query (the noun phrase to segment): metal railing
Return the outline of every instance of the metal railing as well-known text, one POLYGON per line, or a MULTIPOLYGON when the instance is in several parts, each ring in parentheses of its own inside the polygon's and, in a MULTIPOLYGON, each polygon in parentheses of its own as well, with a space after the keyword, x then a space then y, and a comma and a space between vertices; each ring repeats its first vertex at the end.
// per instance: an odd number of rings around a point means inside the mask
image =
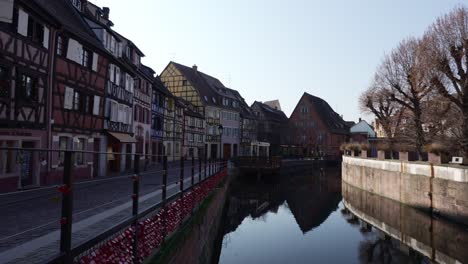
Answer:
MULTIPOLYGON (((0 147, 0 156, 4 157, 6 152, 16 152, 16 156, 26 152, 34 153, 31 157, 40 153, 45 153, 49 158, 53 155, 59 155, 63 161, 60 168, 61 174, 61 183, 55 186, 57 191, 52 191, 22 198, 22 193, 11 193, 11 195, 18 196, 17 200, 0 203, 0 206, 17 206, 37 199, 42 195, 51 197, 60 194, 60 218, 55 220, 60 223, 60 247, 58 256, 50 256, 49 263, 73 263, 105 243, 122 232, 133 232, 132 245, 127 249, 132 251, 132 263, 141 263, 141 251, 139 254, 139 245, 138 232, 141 220, 162 211, 169 210, 176 199, 185 202, 183 198, 192 197, 194 192, 210 182, 213 177, 225 172, 227 165, 226 161, 211 159, 197 159, 193 157, 187 160, 182 157, 177 161, 168 164, 168 156, 100 152, 90 151, 82 151, 0 147), (131 196, 123 192, 118 199, 109 201, 114 207, 118 204, 131 200, 131 214, 119 220, 85 241, 73 240, 73 231, 74 218, 81 214, 87 215, 89 210, 93 211, 97 207, 106 207, 106 204, 100 204, 94 208, 74 212, 74 196, 84 189, 95 188, 104 181, 107 185, 107 181, 113 179, 121 181, 125 191, 131 188, 131 196), (114 160, 121 156, 131 156, 133 173, 119 176, 79 182, 74 179, 77 173, 76 155, 114 155, 114 160), (142 166, 146 167, 146 162, 154 157, 161 157, 161 162, 145 172, 141 172, 142 166), (148 200, 140 201, 141 195, 160 193, 160 200, 148 200), (150 180, 143 193, 141 189, 143 180, 150 180), (149 188, 153 184, 157 187, 149 188), (126 179, 132 182, 128 183, 126 179)), ((176 209, 175 214, 182 216, 182 210, 188 210, 181 207, 176 209)), ((169 234, 163 233, 163 240, 169 234)), ((162 218, 170 216, 162 213, 162 218)), ((99 186, 98 191, 104 188, 99 186)), ((10 192, 4 195, 10 196, 10 192)))

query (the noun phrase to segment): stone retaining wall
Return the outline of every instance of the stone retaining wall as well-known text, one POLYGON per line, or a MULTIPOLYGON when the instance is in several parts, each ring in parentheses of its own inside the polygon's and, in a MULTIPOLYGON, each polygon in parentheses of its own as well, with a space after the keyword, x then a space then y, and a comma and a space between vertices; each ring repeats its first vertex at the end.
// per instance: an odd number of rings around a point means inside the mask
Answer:
POLYGON ((342 164, 342 177, 343 181, 356 187, 400 202, 420 209, 433 211, 453 220, 468 225, 468 167, 447 165, 435 166, 429 163, 419 162, 406 162, 394 160, 383 160, 367 159, 355 157, 344 156, 342 164))

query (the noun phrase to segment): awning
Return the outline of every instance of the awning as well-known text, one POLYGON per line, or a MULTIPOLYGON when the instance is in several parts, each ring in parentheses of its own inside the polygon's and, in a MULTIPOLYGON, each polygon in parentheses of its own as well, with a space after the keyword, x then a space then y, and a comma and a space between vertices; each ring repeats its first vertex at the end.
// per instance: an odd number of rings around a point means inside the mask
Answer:
POLYGON ((135 143, 138 141, 135 138, 127 134, 121 133, 112 132, 108 132, 109 134, 122 143, 135 143))

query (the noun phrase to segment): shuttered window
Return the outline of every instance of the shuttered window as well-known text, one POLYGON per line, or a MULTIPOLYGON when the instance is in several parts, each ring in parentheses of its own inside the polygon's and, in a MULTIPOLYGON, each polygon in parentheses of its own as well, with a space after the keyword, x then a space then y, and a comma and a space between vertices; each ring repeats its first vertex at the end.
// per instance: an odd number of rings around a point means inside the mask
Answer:
POLYGON ((73 103, 74 89, 69 87, 65 87, 64 100, 64 108, 67 109, 71 110, 73 107, 73 103))
POLYGON ((99 115, 100 101, 100 97, 95 95, 94 97, 93 112, 91 112, 95 115, 99 115))

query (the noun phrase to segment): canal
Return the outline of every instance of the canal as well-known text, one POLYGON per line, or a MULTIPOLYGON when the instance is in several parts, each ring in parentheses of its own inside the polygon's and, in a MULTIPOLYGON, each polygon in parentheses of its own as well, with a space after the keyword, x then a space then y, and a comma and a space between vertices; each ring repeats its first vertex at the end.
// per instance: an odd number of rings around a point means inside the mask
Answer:
POLYGON ((308 168, 300 172, 288 173, 260 180, 244 177, 239 177, 233 180, 224 210, 212 263, 232 264, 237 263, 388 263, 468 263, 468 228, 438 218, 434 218, 420 211, 342 183, 340 167, 308 168))

